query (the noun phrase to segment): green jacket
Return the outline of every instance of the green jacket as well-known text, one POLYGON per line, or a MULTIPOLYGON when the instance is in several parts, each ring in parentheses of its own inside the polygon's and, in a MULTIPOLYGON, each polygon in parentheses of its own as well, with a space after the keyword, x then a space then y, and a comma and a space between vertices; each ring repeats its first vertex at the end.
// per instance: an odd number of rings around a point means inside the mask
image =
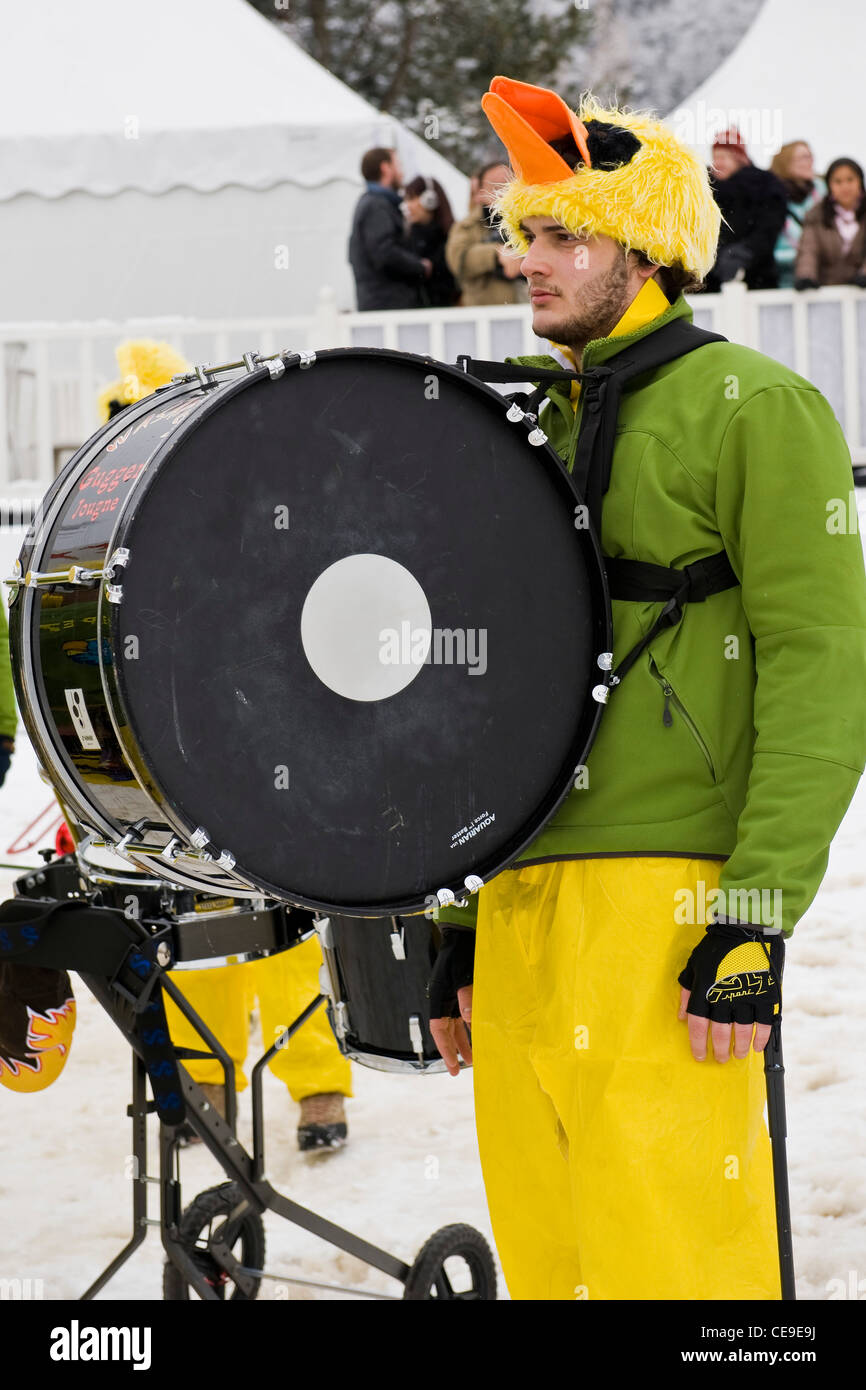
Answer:
POLYGON ((11 670, 7 620, 5 610, 0 603, 0 736, 14 738, 17 725, 17 710, 11 670))
MULTIPOLYGON (((610 485, 602 506, 602 553, 680 567, 725 548, 741 585, 687 606, 680 624, 663 630, 611 694, 587 761, 586 786, 574 789, 517 863, 609 854, 667 854, 726 858, 719 885, 729 895, 718 911, 791 931, 816 894, 827 867, 829 847, 866 764, 866 584, 848 448, 829 403, 814 386, 769 357, 733 343, 711 343, 663 366, 622 398, 610 485)), ((568 383, 552 385, 540 418, 551 443, 571 472, 580 421, 569 400, 568 383)), ((661 610, 661 603, 612 602, 615 665, 641 639, 661 610)), ((663 315, 634 333, 592 341, 584 352, 584 368, 595 366, 672 319, 693 316, 682 295, 663 315)), ((472 925, 478 897, 466 909, 442 909, 439 920, 472 925)), ((510 358, 528 367, 560 365, 549 356, 510 358)))

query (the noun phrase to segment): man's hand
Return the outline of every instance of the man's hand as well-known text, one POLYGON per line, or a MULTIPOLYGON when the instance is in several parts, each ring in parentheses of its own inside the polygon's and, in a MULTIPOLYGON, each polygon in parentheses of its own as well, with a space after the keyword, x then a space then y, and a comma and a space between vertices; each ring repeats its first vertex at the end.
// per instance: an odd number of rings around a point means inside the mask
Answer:
POLYGON ((459 988, 457 995, 461 1018, 441 1017, 430 1020, 430 1030, 434 1041, 445 1062, 450 1075, 455 1076, 460 1072, 459 1057, 469 1066, 472 1062, 471 1043, 467 1026, 471 1021, 471 1013, 473 986, 469 985, 459 988))
POLYGON ((421 258, 421 263, 424 269, 424 274, 426 278, 431 278, 433 267, 432 261, 428 258, 421 258))
POLYGON ((474 964, 475 932, 443 924, 441 928, 441 944, 428 987, 428 996, 430 1000, 430 1029, 432 1037, 452 1077, 459 1074, 459 1056, 469 1065, 472 1060, 471 1043, 467 1025, 471 1025, 472 987, 474 964))
POLYGON ((764 936, 760 929, 749 924, 712 923, 694 950, 679 977, 681 992, 678 1014, 679 1021, 687 1021, 692 1055, 698 1061, 706 1060, 708 1032, 711 1037, 715 1061, 723 1063, 729 1059, 733 1032, 735 1059, 744 1059, 753 1045, 755 1052, 764 1051, 773 1023, 781 1019, 781 979, 784 963, 784 941, 781 935, 764 936))
MULTIPOLYGON (((734 1038, 734 1059, 742 1059, 747 1057, 754 1038, 754 1050, 762 1053, 771 1034, 771 1024, 729 1024, 713 1022, 711 1036, 714 1057, 717 1062, 725 1062, 729 1059, 732 1029, 734 1038)), ((710 1019, 687 1013, 690 997, 690 990, 682 988, 678 1016, 679 1021, 687 1021, 690 1046, 694 1059, 700 1061, 705 1060, 707 1055, 707 1039, 710 1032, 710 1019)))

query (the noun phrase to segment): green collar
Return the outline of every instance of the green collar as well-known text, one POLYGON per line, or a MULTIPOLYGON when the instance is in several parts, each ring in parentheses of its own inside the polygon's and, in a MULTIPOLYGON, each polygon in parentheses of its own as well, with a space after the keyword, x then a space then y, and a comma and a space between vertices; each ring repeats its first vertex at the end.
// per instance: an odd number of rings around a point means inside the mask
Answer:
MULTIPOLYGON (((624 348, 671 322, 680 318, 693 319, 693 310, 681 293, 664 313, 631 333, 592 340, 585 346, 582 367, 587 370, 611 358, 624 348)), ((529 367, 556 368, 563 365, 550 355, 527 356, 506 357, 506 362, 529 367)), ((562 408, 563 403, 571 412, 570 385, 568 381, 550 383, 547 396, 562 398, 557 403, 562 408)), ((533 380, 530 372, 526 379, 533 380)))

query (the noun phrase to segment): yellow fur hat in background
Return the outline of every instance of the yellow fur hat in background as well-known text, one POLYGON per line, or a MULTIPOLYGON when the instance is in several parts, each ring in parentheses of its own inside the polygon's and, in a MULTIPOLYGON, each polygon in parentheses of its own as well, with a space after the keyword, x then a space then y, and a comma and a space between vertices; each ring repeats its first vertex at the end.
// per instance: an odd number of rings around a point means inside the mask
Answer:
POLYGON ((529 245, 519 226, 526 217, 549 215, 575 235, 611 237, 629 249, 642 251, 655 265, 681 266, 699 281, 714 265, 721 218, 704 164, 666 126, 645 113, 603 108, 590 94, 583 97, 576 113, 554 92, 497 75, 480 104, 506 149, 516 177, 502 187, 493 206, 513 250, 525 255, 529 245))
POLYGON ((150 394, 160 386, 167 384, 173 376, 190 371, 189 365, 167 342, 144 339, 123 341, 115 350, 122 378, 103 389, 98 398, 101 420, 106 421, 120 409, 150 394))

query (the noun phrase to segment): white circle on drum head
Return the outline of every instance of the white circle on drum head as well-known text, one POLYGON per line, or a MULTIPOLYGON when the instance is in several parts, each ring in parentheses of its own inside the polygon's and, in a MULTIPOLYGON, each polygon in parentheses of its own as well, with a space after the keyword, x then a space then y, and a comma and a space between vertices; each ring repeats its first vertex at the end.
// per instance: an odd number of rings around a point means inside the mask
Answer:
POLYGON ((406 567, 382 555, 358 553, 335 562, 318 577, 309 590, 301 613, 301 639, 306 657, 318 678, 336 694, 358 701, 373 701, 387 698, 406 688, 417 677, 428 655, 432 638, 432 614, 422 587, 406 567))

